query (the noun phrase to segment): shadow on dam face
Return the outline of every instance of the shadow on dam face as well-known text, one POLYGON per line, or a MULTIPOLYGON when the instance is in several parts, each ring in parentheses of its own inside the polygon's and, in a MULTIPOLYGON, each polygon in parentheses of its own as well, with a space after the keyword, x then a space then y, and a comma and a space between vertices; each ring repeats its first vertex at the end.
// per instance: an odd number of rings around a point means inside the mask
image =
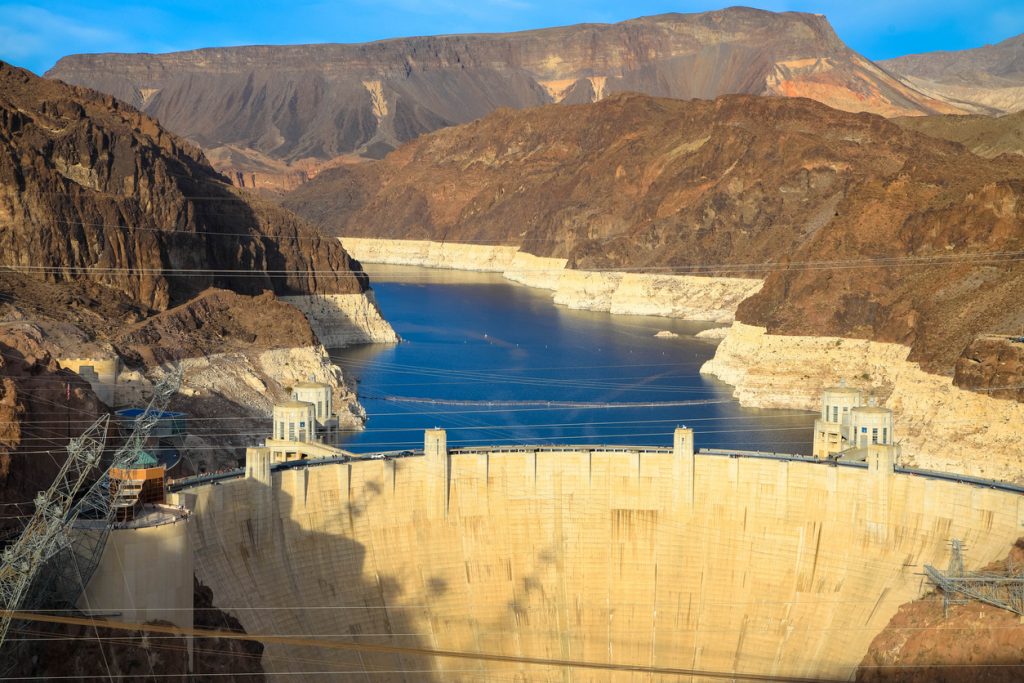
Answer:
MULTIPOLYGON (((703 456, 693 458, 689 475, 672 452, 523 450, 516 452, 473 452, 291 469, 268 475, 269 486, 248 479, 200 487, 189 493, 196 574, 251 634, 269 633, 534 658, 844 680, 853 676, 870 643, 901 605, 922 592, 921 565, 945 565, 950 537, 964 539, 971 568, 1002 558, 1021 532, 1024 512, 1018 495, 945 481, 802 462, 703 456)), ((363 681, 669 681, 679 677, 493 662, 358 653, 269 645, 263 660, 268 673, 366 671, 363 681)))
MULTIPOLYGON (((408 609, 389 607, 401 603, 405 588, 395 577, 377 573, 366 576, 367 547, 344 534, 315 532, 302 522, 307 514, 294 509, 294 495, 249 478, 231 484, 238 501, 245 501, 243 515, 234 516, 224 507, 214 518, 221 522, 211 525, 200 521, 192 530, 195 539, 201 539, 202 547, 196 549, 195 570, 200 579, 213 582, 222 610, 236 616, 249 634, 286 635, 330 642, 349 642, 419 648, 431 646, 416 630, 408 609)), ((317 647, 267 644, 263 656, 263 668, 269 673, 302 673, 300 680, 337 680, 357 676, 361 680, 441 682, 435 672, 433 658, 419 655, 330 650, 317 647)), ((355 500, 344 503, 344 514, 352 523, 364 515, 363 504, 355 500)), ((438 579, 433 589, 444 592, 444 582, 438 579)), ((365 496, 377 496, 368 485, 365 496)))

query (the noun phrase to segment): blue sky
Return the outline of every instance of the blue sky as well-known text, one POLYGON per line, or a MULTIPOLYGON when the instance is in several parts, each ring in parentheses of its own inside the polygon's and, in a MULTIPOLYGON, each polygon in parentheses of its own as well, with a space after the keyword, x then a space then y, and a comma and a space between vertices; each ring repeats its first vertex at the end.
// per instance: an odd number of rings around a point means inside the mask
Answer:
MULTIPOLYGON (((0 58, 42 74, 62 55, 80 52, 158 52, 231 45, 330 42, 359 42, 401 36, 451 33, 512 31, 585 22, 612 22, 649 14, 716 10, 729 4, 693 0, 659 1, 565 0, 350 0, 343 2, 307 0, 253 0, 243 3, 220 0, 168 0, 154 5, 111 1, 0 2, 0 58)), ((773 11, 795 10, 825 14, 847 44, 874 60, 917 52, 975 47, 1024 33, 1024 0, 764 0, 750 5, 773 11)))

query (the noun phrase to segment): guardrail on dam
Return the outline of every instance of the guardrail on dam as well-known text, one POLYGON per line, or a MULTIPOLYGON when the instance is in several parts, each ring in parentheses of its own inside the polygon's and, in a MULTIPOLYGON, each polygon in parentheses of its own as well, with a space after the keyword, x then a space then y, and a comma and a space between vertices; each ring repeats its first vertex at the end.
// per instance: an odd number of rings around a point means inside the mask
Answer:
MULTIPOLYGON (((178 499, 195 511, 190 525, 197 576, 250 633, 283 633, 375 643, 558 659, 789 676, 849 679, 873 638, 902 604, 920 595, 923 564, 944 565, 952 537, 964 539, 968 565, 979 566, 1003 557, 1024 528, 1024 498, 1019 490, 979 480, 964 484, 938 473, 896 472, 882 449, 872 449, 867 466, 813 463, 799 457, 762 454, 694 454, 690 430, 678 430, 673 448, 560 446, 447 450, 444 431, 428 431, 423 457, 365 458, 357 461, 293 465, 223 480, 222 485, 182 487, 178 499)), ((367 671, 376 680, 652 680, 650 675, 516 664, 270 646, 263 659, 270 672, 367 671)))

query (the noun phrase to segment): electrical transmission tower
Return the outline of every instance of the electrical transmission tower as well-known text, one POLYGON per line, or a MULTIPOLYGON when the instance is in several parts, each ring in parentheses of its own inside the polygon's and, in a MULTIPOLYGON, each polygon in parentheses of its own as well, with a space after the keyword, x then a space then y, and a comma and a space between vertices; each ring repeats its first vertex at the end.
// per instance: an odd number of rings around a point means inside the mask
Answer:
POLYGON ((951 540, 952 552, 947 572, 943 572, 929 565, 924 567, 927 577, 942 591, 944 612, 948 611, 949 604, 966 604, 971 598, 1024 616, 1024 568, 1014 566, 1010 560, 1005 572, 968 572, 964 570, 962 555, 962 542, 957 539, 951 540))
POLYGON ((181 384, 181 369, 173 369, 156 385, 151 400, 120 448, 115 451, 110 466, 90 485, 86 485, 102 457, 110 416, 102 416, 80 436, 71 440, 67 447, 68 456, 50 488, 37 496, 33 515, 18 539, 5 550, 0 558, 0 645, 2 647, 11 623, 11 613, 17 610, 36 609, 43 605, 73 607, 84 590, 100 561, 107 538, 114 524, 115 510, 113 504, 124 481, 110 476, 110 469, 126 469, 138 460, 153 429, 181 384))
POLYGON ((67 446, 67 457, 49 489, 38 494, 34 500, 34 513, 19 538, 2 552, 0 572, 0 646, 2 646, 11 621, 11 613, 25 603, 34 579, 43 566, 71 544, 69 535, 75 499, 99 462, 103 451, 109 419, 105 414, 95 422, 80 436, 71 440, 67 446))

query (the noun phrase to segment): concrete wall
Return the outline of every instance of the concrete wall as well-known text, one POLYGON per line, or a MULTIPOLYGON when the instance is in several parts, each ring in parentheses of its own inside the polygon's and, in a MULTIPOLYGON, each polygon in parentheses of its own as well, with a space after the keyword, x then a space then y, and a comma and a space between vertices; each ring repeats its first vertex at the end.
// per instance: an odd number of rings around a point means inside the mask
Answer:
MULTIPOLYGON (((180 518, 175 522, 141 528, 113 529, 108 537, 102 558, 86 590, 78 603, 79 608, 115 620, 136 623, 163 620, 185 628, 193 627, 193 552, 188 519, 180 518)), ((193 643, 188 639, 190 651, 193 643)))
MULTIPOLYGON (((431 435, 423 458, 350 463, 274 473, 268 486, 253 479, 197 488, 192 531, 198 575, 224 605, 261 608, 236 612, 248 632, 348 636, 359 641, 539 657, 804 676, 848 677, 898 606, 921 593, 921 564, 945 565, 950 537, 964 539, 971 568, 999 558, 1022 532, 1024 509, 1019 495, 893 473, 880 452, 870 455, 871 470, 750 458, 691 456, 692 442, 677 433, 677 450, 533 452, 447 452, 440 433, 431 435)), ((268 671, 368 670, 374 680, 665 681, 647 675, 338 651, 270 646, 263 660, 268 671)))
POLYGON ((72 371, 78 374, 88 381, 94 392, 108 406, 118 405, 119 398, 116 388, 120 361, 116 358, 67 358, 58 360, 61 367, 72 371))

